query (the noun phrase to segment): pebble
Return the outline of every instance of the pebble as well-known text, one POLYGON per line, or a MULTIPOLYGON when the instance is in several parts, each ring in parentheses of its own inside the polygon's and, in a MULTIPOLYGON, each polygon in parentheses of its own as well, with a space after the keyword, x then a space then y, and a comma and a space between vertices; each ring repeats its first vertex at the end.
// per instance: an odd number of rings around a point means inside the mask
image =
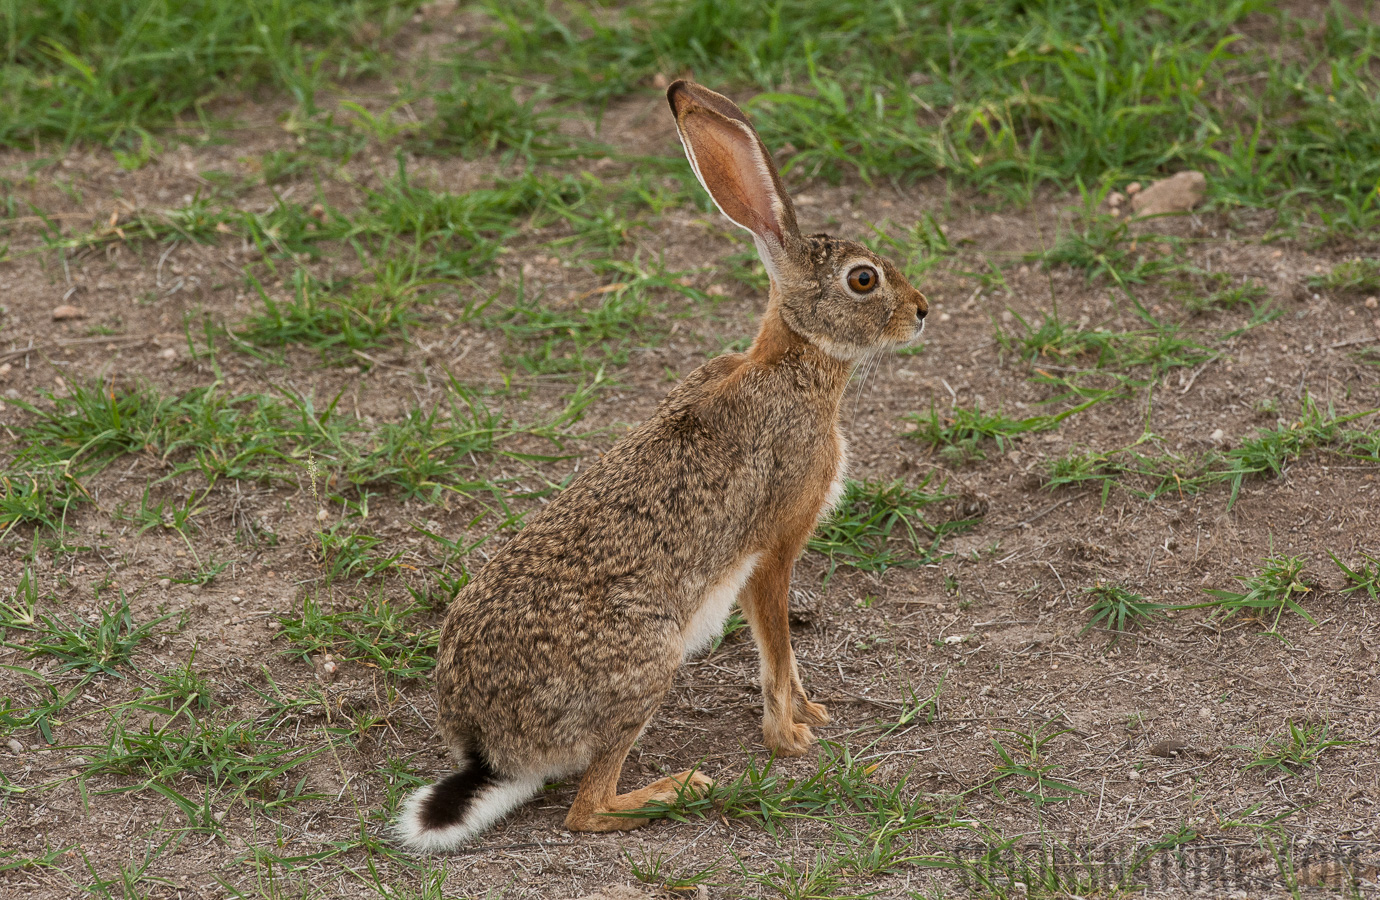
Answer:
POLYGON ((1211 719, 1212 713, 1210 709, 1206 707, 1201 707, 1198 711, 1198 717, 1201 719, 1211 719))
POLYGON ((171 580, 168 578, 163 578, 158 581, 158 587, 165 589, 169 588, 171 584, 171 580))
POLYGON ((1225 443, 1226 439, 1225 431, 1221 428, 1216 428, 1209 437, 1212 443, 1219 446, 1225 443))
POLYGON ((159 357, 166 360, 172 360, 177 358, 177 349, 170 347, 162 350, 158 353, 159 357))
POLYGON ((1380 299, 1375 296, 1369 296, 1364 302, 1365 307, 1369 309, 1376 309, 1380 304, 1380 299))
POLYGON ((1132 781, 1136 781, 1140 779, 1140 773, 1134 770, 1130 770, 1127 775, 1128 779, 1132 781))
POLYGON ((12 738, 7 741, 7 746, 11 753, 18 755, 22 754, 24 751, 24 746, 17 740, 12 738))
POLYGON ((1134 196, 1131 202, 1133 210, 1138 217, 1190 211, 1204 200, 1206 189, 1206 177, 1200 172, 1190 170, 1182 172, 1156 182, 1134 196))
POLYGON ((52 320, 59 321, 85 318, 87 314, 84 309, 71 304, 65 304, 53 308, 51 312, 52 320))

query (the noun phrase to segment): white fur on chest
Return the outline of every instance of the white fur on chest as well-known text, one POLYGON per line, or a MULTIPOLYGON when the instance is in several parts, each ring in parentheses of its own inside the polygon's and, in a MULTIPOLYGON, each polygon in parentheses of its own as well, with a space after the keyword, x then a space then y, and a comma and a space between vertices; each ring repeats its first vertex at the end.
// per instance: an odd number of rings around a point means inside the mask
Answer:
POLYGON ((706 591, 699 607, 683 631, 684 654, 686 658, 706 647, 720 634, 733 604, 751 576, 760 558, 760 553, 753 553, 744 558, 706 591))
POLYGON ((835 434, 838 456, 835 472, 819 514, 819 519, 823 520, 836 506, 845 491, 848 462, 848 443, 841 433, 836 430, 835 434))

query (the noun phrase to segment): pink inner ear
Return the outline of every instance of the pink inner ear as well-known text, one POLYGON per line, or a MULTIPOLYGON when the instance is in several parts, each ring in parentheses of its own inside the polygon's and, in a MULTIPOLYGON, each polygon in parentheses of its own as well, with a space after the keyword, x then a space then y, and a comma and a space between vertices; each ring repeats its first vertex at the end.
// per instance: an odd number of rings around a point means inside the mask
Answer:
POLYGON ((700 180, 722 212, 739 225, 762 237, 772 235, 779 244, 783 237, 776 209, 774 184, 756 137, 746 127, 708 112, 692 108, 683 113, 678 123, 692 164, 700 180))

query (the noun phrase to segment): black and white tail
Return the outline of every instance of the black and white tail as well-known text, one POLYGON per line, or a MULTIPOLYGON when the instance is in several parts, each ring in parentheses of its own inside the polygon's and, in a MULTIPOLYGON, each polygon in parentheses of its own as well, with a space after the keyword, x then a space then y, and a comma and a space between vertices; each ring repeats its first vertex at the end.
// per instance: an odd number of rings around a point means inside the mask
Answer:
POLYGON ((481 833, 536 793, 542 786, 542 780, 504 778, 495 772, 480 752, 470 749, 462 767, 436 783, 418 790, 408 797, 393 828, 394 834, 403 845, 415 851, 432 852, 452 850, 481 833))

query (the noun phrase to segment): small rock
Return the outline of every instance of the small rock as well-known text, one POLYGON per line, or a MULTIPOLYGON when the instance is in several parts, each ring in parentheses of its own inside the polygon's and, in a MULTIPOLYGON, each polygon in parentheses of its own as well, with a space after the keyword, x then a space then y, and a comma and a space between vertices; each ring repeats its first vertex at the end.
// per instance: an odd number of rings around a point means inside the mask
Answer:
POLYGON ((1365 307, 1369 309, 1376 309, 1380 304, 1380 299, 1375 296, 1369 296, 1364 302, 1365 307))
POLYGON ((1198 711, 1198 717, 1201 719, 1207 720, 1212 718, 1212 713, 1210 709, 1206 707, 1201 707, 1198 711))
POLYGON ((17 740, 12 738, 7 741, 7 746, 11 753, 17 755, 21 755, 24 751, 24 746, 17 740))
POLYGON ((56 321, 79 319, 85 318, 87 314, 84 309, 74 305, 64 304, 54 308, 51 313, 52 319, 56 321))
POLYGON ((177 349, 169 347, 159 351, 158 356, 165 360, 172 360, 177 358, 177 349))
POLYGON ((1125 193, 1129 196, 1134 196, 1141 192, 1143 186, 1138 182, 1132 182, 1126 186, 1125 193))
POLYGON ((1135 769, 1128 771, 1127 775, 1128 779, 1132 781, 1136 781, 1140 779, 1140 775, 1135 769))
POLYGON ((158 581, 158 587, 165 589, 169 588, 171 584, 171 580, 168 578, 163 578, 158 581))
POLYGON ((316 516, 317 521, 324 522, 328 520, 329 516, 328 511, 323 508, 319 510, 316 516))
POLYGON ((1221 428, 1216 428, 1210 436, 1210 441, 1215 445, 1220 447, 1226 443, 1226 432, 1221 428))
POLYGON ((1190 211, 1204 200, 1206 189, 1206 177, 1200 172, 1189 170, 1156 182, 1133 197, 1131 201, 1132 209, 1137 216, 1149 216, 1190 211))
POLYGON ((1108 206, 1114 209, 1120 206, 1125 202, 1126 198, 1122 193, 1113 191, 1108 195, 1107 200, 1108 206))
POLYGON ((1154 756, 1164 758, 1175 758, 1188 748, 1188 744, 1182 741, 1167 739, 1158 742, 1150 748, 1149 753, 1154 756))

